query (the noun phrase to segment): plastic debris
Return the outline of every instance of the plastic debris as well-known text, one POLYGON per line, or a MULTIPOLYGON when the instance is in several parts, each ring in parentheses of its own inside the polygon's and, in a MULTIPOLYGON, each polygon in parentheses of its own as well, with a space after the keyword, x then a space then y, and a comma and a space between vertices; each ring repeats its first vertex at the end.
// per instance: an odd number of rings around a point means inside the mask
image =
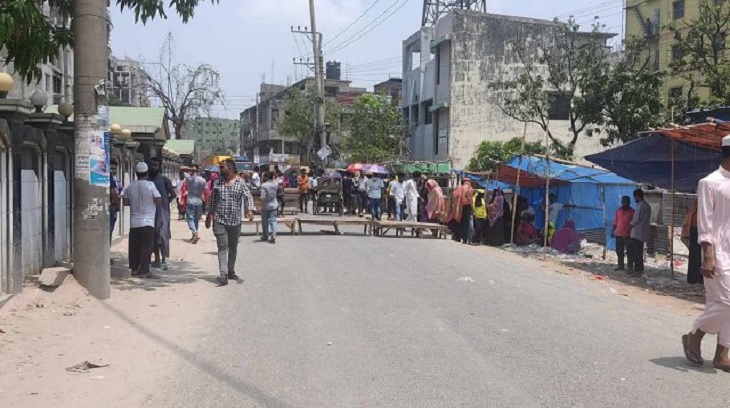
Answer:
POLYGON ((92 363, 88 361, 83 362, 70 367, 66 368, 66 371, 70 372, 81 373, 88 373, 92 369, 107 367, 110 365, 108 364, 98 364, 92 363))

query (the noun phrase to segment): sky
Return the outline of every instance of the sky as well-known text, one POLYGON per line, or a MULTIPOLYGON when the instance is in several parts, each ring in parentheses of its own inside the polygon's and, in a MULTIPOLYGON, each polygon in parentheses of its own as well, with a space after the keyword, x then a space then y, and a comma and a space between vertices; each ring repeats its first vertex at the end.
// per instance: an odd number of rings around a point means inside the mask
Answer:
MULTIPOLYGON (((173 14, 166 20, 156 20, 143 25, 134 23, 134 15, 128 11, 121 13, 118 8, 112 7, 112 51, 115 56, 155 61, 166 35, 171 32, 175 40, 174 58, 176 62, 195 66, 205 63, 212 65, 221 75, 221 87, 225 94, 225 104, 214 106, 214 114, 236 120, 240 112, 253 104, 261 82, 286 84, 310 75, 307 67, 293 65, 292 58, 311 55, 312 44, 306 36, 291 33, 291 27, 309 27, 309 0, 220 0, 218 6, 204 0, 192 19, 185 25, 173 14)), ((374 84, 386 80, 391 76, 400 77, 402 41, 419 30, 424 0, 315 0, 317 30, 324 35, 324 60, 341 61, 344 79, 351 79, 354 86, 366 87, 371 91, 374 84)), ((544 19, 575 17, 577 22, 588 30, 595 16, 599 16, 607 31, 622 34, 623 0, 487 0, 487 12, 544 19)))

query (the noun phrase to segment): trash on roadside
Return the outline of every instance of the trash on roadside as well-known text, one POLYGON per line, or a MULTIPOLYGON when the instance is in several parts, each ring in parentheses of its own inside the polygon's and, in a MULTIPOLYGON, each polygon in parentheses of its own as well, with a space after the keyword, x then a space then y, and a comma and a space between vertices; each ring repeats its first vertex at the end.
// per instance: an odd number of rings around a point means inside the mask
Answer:
POLYGON ((594 280, 608 280, 609 278, 603 275, 597 275, 591 278, 594 280))
POLYGON ((83 362, 70 367, 66 368, 66 371, 70 372, 81 373, 88 373, 92 369, 107 367, 110 365, 108 364, 103 364, 103 365, 92 363, 88 361, 83 362))
POLYGON ((62 315, 64 316, 71 317, 69 316, 74 316, 77 314, 74 312, 72 312, 68 311, 70 312, 66 312, 62 315))

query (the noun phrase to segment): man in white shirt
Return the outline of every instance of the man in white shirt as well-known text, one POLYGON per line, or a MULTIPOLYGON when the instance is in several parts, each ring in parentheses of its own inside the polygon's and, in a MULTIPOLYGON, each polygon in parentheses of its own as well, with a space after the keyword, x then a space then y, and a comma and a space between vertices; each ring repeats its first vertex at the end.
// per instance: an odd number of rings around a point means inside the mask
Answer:
POLYGON ((394 200, 394 213, 396 221, 403 221, 402 212, 402 207, 405 197, 405 191, 403 182, 405 177, 403 173, 398 173, 395 179, 390 182, 390 187, 389 189, 390 195, 394 200))
POLYGON ((140 161, 135 168, 137 180, 130 183, 123 193, 124 205, 130 207, 129 259, 129 266, 132 271, 132 276, 138 276, 142 278, 157 279, 160 278, 150 273, 150 257, 153 251, 155 235, 155 217, 158 205, 162 204, 162 198, 154 183, 148 180, 148 167, 146 163, 140 161))
POLYGON ((261 180, 259 172, 260 172, 260 167, 258 166, 254 166, 253 169, 253 173, 251 177, 251 184, 252 188, 256 189, 260 189, 261 187, 261 180))
POLYGON ((404 183, 404 188, 406 204, 406 212, 408 216, 406 221, 411 222, 417 222, 418 210, 418 205, 419 193, 418 189, 417 182, 421 177, 421 173, 416 171, 413 174, 412 178, 408 180, 404 183))
POLYGON ((702 247, 702 271, 706 293, 705 312, 695 321, 692 331, 688 334, 681 337, 686 358, 691 363, 698 366, 703 364, 701 353, 701 342, 706 333, 717 334, 717 347, 713 362, 714 368, 730 373, 730 359, 728 355, 730 348, 730 134, 722 139, 722 152, 723 160, 720 168, 699 182, 698 189, 698 222, 699 242, 702 247))

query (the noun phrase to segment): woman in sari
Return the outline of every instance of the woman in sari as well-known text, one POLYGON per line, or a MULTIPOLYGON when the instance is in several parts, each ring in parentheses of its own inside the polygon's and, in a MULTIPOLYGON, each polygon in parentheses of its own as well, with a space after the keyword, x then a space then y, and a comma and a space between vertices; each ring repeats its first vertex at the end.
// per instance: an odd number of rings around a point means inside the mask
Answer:
POLYGON ((445 210, 445 201, 443 191, 436 181, 432 179, 428 179, 425 184, 428 194, 428 200, 425 208, 426 222, 440 223, 445 210))
POLYGON ((470 224, 472 215, 473 189, 470 179, 465 179, 459 187, 453 191, 452 206, 452 212, 450 226, 454 235, 453 239, 468 245, 470 236, 470 224))
POLYGON ((501 189, 498 188, 494 190, 491 201, 488 207, 488 217, 489 217, 487 229, 487 244, 491 246, 501 246, 505 244, 505 228, 504 219, 505 199, 501 189))

